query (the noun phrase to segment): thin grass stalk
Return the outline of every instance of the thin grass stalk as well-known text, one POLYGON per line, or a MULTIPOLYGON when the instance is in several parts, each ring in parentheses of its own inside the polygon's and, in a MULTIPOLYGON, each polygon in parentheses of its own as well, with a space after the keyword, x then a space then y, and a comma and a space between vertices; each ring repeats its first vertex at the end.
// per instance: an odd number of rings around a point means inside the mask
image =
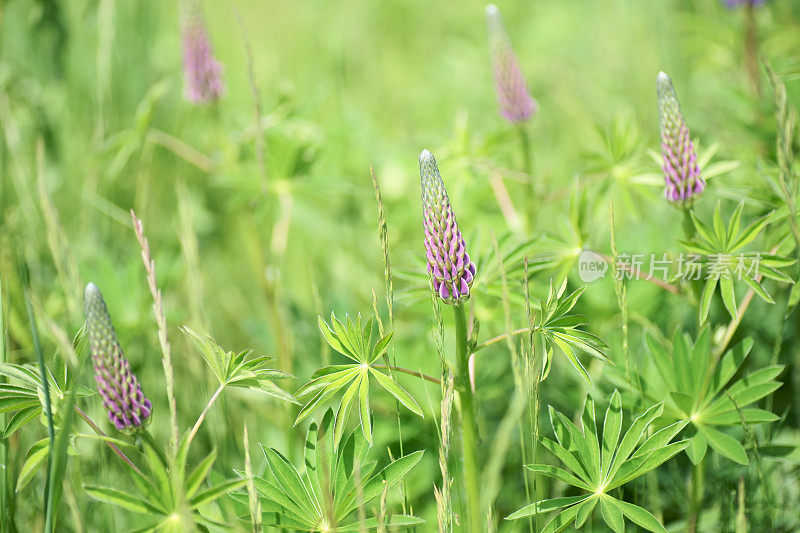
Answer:
POLYGON ((728 390, 725 390, 726 396, 730 399, 737 411, 746 440, 751 446, 755 462, 755 467, 767 504, 768 530, 774 530, 772 510, 775 506, 775 500, 771 485, 765 475, 758 443, 758 439, 753 430, 747 422, 744 414, 739 404, 733 397, 728 390))
MULTIPOLYGON (((104 440, 108 447, 132 469, 140 475, 144 476, 140 469, 133 463, 117 445, 110 441, 104 440)), ((106 435, 102 430, 79 406, 75 405, 74 409, 77 413, 98 436, 102 437, 106 437, 106 435)))
POLYGON ((464 482, 467 501, 469 532, 481 533, 483 523, 481 512, 479 476, 477 457, 477 447, 478 443, 473 392, 469 381, 468 362, 469 356, 466 312, 463 304, 453 305, 454 317, 454 330, 456 342, 456 371, 461 409, 462 457, 464 464, 464 482))
POLYGON ((177 416, 177 407, 174 384, 174 372, 171 359, 171 349, 167 336, 167 326, 161 292, 157 285, 155 266, 150 253, 149 243, 143 232, 142 222, 132 209, 130 212, 135 233, 140 245, 142 257, 146 271, 148 284, 154 301, 153 309, 158 329, 158 336, 162 354, 162 363, 165 375, 167 399, 169 404, 171 433, 170 441, 173 452, 177 452, 177 448, 179 440, 179 432, 177 416))
POLYGON ((450 447, 450 439, 452 423, 452 407, 454 399, 454 377, 452 372, 448 372, 446 378, 442 380, 441 384, 440 429, 439 435, 440 441, 438 462, 442 478, 441 489, 434 487, 434 493, 437 504, 437 520, 440 533, 448 533, 453 531, 453 519, 451 489, 452 480, 449 473, 448 462, 450 447))
POLYGON ((432 331, 436 352, 440 360, 441 376, 439 383, 441 387, 441 395, 440 410, 441 416, 440 425, 437 430, 440 443, 439 448, 439 465, 442 478, 442 485, 441 489, 434 488, 434 494, 437 504, 437 520, 440 533, 450 533, 453 529, 454 514, 452 504, 452 479, 449 472, 448 461, 450 446, 450 435, 452 431, 452 407, 455 396, 455 376, 446 360, 444 348, 444 329, 442 317, 440 311, 438 295, 432 290, 430 292, 433 315, 432 331))
MULTIPOLYGON (((385 296, 389 322, 389 329, 394 331, 393 310, 393 284, 391 264, 389 259, 387 218, 378 181, 373 167, 371 165, 370 172, 378 208, 378 232, 381 245, 384 268, 385 296)), ((388 349, 384 354, 384 359, 393 380, 397 378, 394 368, 396 366, 396 354, 393 343, 391 350, 391 360, 388 349)), ((396 399, 396 417, 400 450, 400 457, 404 456, 404 443, 400 412, 400 403, 396 399)), ((400 484, 402 495, 402 506, 403 514, 407 514, 408 503, 406 482, 405 477, 400 484)), ((378 314, 378 327, 383 328, 378 314)), ((382 330, 379 335, 384 335, 382 330)))
MULTIPOLYGON (((539 463, 538 456, 539 432, 540 386, 545 354, 543 350, 536 351, 536 341, 534 317, 532 313, 529 285, 528 264, 528 258, 526 254, 523 265, 523 292, 529 336, 528 343, 532 368, 530 374, 532 381, 532 393, 530 397, 529 414, 530 418, 529 422, 532 438, 532 463, 539 463)), ((537 500, 545 498, 544 489, 539 495, 539 477, 536 472, 531 472, 533 493, 537 500)), ((539 531, 538 522, 538 515, 534 515, 532 519, 533 523, 533 531, 539 531)))
POLYGON ((613 262, 612 263, 612 272, 614 275, 614 288, 620 310, 622 322, 623 344, 623 352, 626 362, 626 379, 630 382, 631 374, 629 352, 629 335, 628 330, 629 322, 627 302, 627 290, 622 278, 618 273, 618 252, 616 240, 613 203, 611 203, 609 212, 610 244, 613 262))
POLYGON ((247 478, 248 506, 249 506, 252 529, 252 533, 258 533, 262 530, 261 519, 261 510, 260 501, 255 487, 254 474, 252 466, 249 448, 249 442, 248 429, 245 422, 243 432, 243 439, 245 459, 245 474, 247 478))
MULTIPOLYGON (((44 492, 44 497, 45 532, 53 531, 54 520, 53 513, 53 493, 52 486, 54 482, 52 478, 55 443, 55 431, 52 410, 48 373, 45 363, 32 306, 30 300, 29 287, 25 287, 25 303, 27 315, 30 324, 34 350, 36 357, 42 382, 43 408, 47 423, 48 443, 48 464, 44 492)), ((22 283, 28 285, 27 278, 22 283)))
MULTIPOLYGON (((777 128, 776 143, 776 154, 779 170, 778 174, 779 182, 789 213, 788 218, 792 234, 796 247, 795 252, 800 257, 800 230, 797 225, 796 214, 797 176, 794 170, 794 159, 793 142, 796 117, 795 110, 788 106, 786 88, 769 65, 765 63, 766 68, 773 90, 777 128)), ((748 3, 748 9, 752 11, 753 6, 748 3)))
POLYGON ((211 408, 225 388, 225 383, 221 383, 209 400, 193 426, 187 438, 187 446, 191 443, 211 408))
POLYGON ((46 532, 56 531, 57 516, 68 459, 67 454, 71 431, 73 424, 75 412, 73 408, 75 404, 77 387, 82 369, 82 364, 77 370, 69 389, 62 424, 55 442, 55 447, 52 456, 53 462, 49 466, 48 475, 52 481, 49 486, 48 496, 53 502, 51 529, 45 529, 46 532))
MULTIPOLYGON (((507 334, 506 339, 507 347, 511 357, 511 363, 514 382, 514 396, 495 434, 491 453, 485 469, 483 488, 484 493, 483 508, 490 510, 499 490, 500 474, 508 447, 510 438, 514 428, 523 416, 530 397, 525 391, 529 389, 529 379, 515 345, 512 334, 512 327, 511 308, 507 276, 505 267, 496 238, 493 234, 493 244, 498 263, 498 270, 500 274, 502 291, 502 303, 507 334)), ((519 429, 519 443, 523 464, 528 464, 523 428, 519 429)), ((527 473, 523 472, 524 487, 527 501, 531 500, 531 494, 527 473)), ((532 520, 528 517, 528 524, 531 532, 533 528, 532 520)), ((523 342, 520 351, 524 353, 523 342)))

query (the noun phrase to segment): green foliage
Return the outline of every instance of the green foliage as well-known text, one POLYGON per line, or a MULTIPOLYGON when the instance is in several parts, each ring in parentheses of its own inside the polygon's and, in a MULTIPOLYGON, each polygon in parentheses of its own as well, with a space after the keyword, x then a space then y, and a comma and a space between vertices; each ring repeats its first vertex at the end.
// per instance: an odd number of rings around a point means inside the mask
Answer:
POLYGON ((734 280, 740 280, 750 287, 761 299, 768 303, 775 303, 761 283, 762 276, 785 283, 792 283, 792 278, 776 269, 794 264, 795 260, 785 258, 769 252, 747 252, 741 251, 756 239, 770 219, 772 212, 754 221, 740 231, 741 219, 745 201, 741 200, 737 206, 726 227, 724 222, 720 202, 715 209, 711 228, 691 211, 691 218, 696 234, 694 241, 681 241, 682 246, 691 253, 707 257, 710 262, 705 267, 705 282, 700 300, 699 319, 701 323, 706 323, 713 295, 718 285, 725 306, 732 318, 737 320, 737 301, 734 289, 734 280))
MULTIPOLYGON (((362 432, 354 431, 338 447, 333 434, 335 425, 333 411, 328 409, 319 425, 315 422, 310 425, 305 444, 304 463, 306 468, 302 474, 279 452, 273 448, 261 445, 268 463, 268 475, 255 478, 255 485, 261 500, 264 525, 308 531, 348 532, 379 528, 376 519, 348 520, 357 508, 364 508, 373 500, 400 481, 422 457, 424 451, 417 451, 396 459, 375 474, 376 462, 366 460, 370 446, 362 432)), ((386 526, 411 526, 422 523, 421 519, 406 515, 384 516, 386 526)))
POLYGON ((278 387, 272 381, 278 379, 288 379, 294 377, 284 372, 271 368, 274 358, 263 356, 248 358, 253 350, 245 350, 237 354, 224 350, 209 336, 204 337, 187 327, 183 327, 182 331, 191 339, 192 343, 212 371, 221 387, 236 387, 254 390, 291 403, 298 403, 291 394, 278 387))
POLYGON ((146 474, 131 470, 130 477, 138 492, 138 496, 125 489, 90 485, 84 487, 87 494, 94 499, 145 516, 137 520, 137 532, 178 532, 201 528, 227 528, 203 511, 228 492, 241 488, 247 483, 246 479, 229 479, 209 486, 207 479, 217 458, 217 449, 213 450, 190 471, 186 470, 189 447, 188 434, 181 441, 175 457, 172 461, 167 460, 165 454, 152 439, 144 438, 143 451, 148 467, 146 474))
POLYGON ((542 375, 542 380, 549 374, 553 350, 556 347, 562 351, 569 361, 587 383, 591 385, 591 381, 588 374, 578 358, 577 353, 586 353, 612 366, 615 364, 605 353, 608 349, 608 345, 597 336, 576 328, 587 323, 587 319, 580 315, 570 313, 584 291, 586 286, 579 288, 565 296, 566 279, 557 291, 551 279, 547 298, 540 301, 540 311, 535 318, 534 331, 541 336, 544 351, 546 355, 542 375))
MULTIPOLYGON (((38 417, 43 425, 47 424, 43 414, 43 400, 44 396, 41 374, 34 365, 24 364, 0 363, 0 376, 4 376, 9 380, 5 383, 0 383, 0 412, 13 412, 6 425, 0 438, 8 438, 30 422, 38 417)), ((67 366, 62 365, 60 372, 54 374, 47 368, 47 374, 55 427, 59 428, 65 415, 64 411, 71 406, 68 396, 70 388, 75 381, 67 366)), ((16 491, 22 490, 45 463, 49 454, 49 442, 47 438, 36 442, 29 448, 17 479, 16 491)), ((75 384, 75 397, 91 397, 95 392, 82 385, 75 384)), ((70 453, 78 453, 71 446, 70 453)))
POLYGON ((362 325, 360 313, 355 322, 347 314, 346 324, 338 320, 332 312, 331 317, 332 328, 322 318, 318 317, 320 331, 330 347, 354 362, 353 364, 332 365, 320 369, 311 376, 311 380, 300 388, 297 392, 298 399, 307 399, 294 422, 295 426, 332 398, 340 391, 344 390, 337 412, 334 433, 334 441, 337 446, 341 440, 353 401, 357 398, 362 431, 367 441, 372 445, 372 430, 370 418, 370 410, 369 385, 371 377, 402 404, 420 417, 425 416, 414 398, 390 377, 376 367, 378 358, 385 353, 392 338, 393 332, 387 334, 372 345, 372 316, 362 325))
POLYGON ((695 343, 678 329, 674 335, 670 352, 649 334, 645 334, 645 343, 656 371, 643 373, 640 394, 649 399, 666 398, 663 419, 666 424, 681 423, 681 427, 690 425, 695 432, 686 449, 687 456, 696 464, 703 460, 708 446, 724 456, 740 464, 748 464, 747 452, 741 442, 717 428, 722 427, 776 422, 779 418, 770 411, 751 406, 761 399, 770 395, 782 385, 774 379, 783 371, 783 365, 770 365, 734 380, 753 346, 753 339, 747 338, 728 350, 718 359, 712 351, 710 330, 704 327, 695 343))
POLYGON ((653 470, 687 447, 688 440, 672 441, 685 424, 675 423, 647 436, 649 427, 663 411, 663 404, 659 403, 649 408, 633 422, 626 432, 622 434, 623 421, 621 396, 615 389, 603 421, 602 432, 598 434, 594 401, 587 395, 582 412, 580 430, 568 417, 550 407, 550 420, 557 441, 542 437, 542 444, 564 464, 567 469, 545 464, 525 465, 529 470, 588 492, 579 496, 559 497, 535 502, 509 515, 506 519, 515 519, 558 511, 545 526, 541 533, 560 531, 568 527, 574 519, 575 529, 581 528, 599 502, 604 520, 615 532, 624 532, 624 518, 649 531, 660 532, 666 531, 651 513, 640 507, 611 496, 611 491, 653 470))

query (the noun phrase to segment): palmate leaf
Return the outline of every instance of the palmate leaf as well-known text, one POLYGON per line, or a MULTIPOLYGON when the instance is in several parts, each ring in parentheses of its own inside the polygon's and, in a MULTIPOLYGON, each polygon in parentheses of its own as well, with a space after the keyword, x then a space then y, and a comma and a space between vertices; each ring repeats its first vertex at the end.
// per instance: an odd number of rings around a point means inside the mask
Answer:
POLYGON ((648 428, 662 412, 663 404, 653 405, 633 421, 628 430, 622 433, 621 395, 615 390, 605 414, 602 426, 602 434, 598 434, 594 401, 588 395, 580 418, 581 427, 576 426, 569 418, 550 407, 550 419, 557 442, 544 438, 542 442, 568 469, 543 464, 527 465, 528 469, 566 483, 587 492, 581 495, 557 498, 535 502, 509 515, 506 519, 515 519, 552 512, 556 513, 542 531, 562 531, 573 522, 576 529, 584 523, 599 503, 603 520, 613 531, 624 531, 625 518, 650 531, 665 532, 664 527, 646 510, 610 496, 611 491, 651 471, 685 449, 689 445, 689 440, 671 441, 686 424, 679 422, 660 430, 645 438, 648 428))
POLYGON ((393 379, 376 367, 378 359, 386 352, 393 336, 391 331, 372 345, 372 317, 363 326, 360 314, 354 322, 348 315, 344 323, 338 320, 332 312, 330 327, 320 316, 318 320, 323 337, 332 348, 354 362, 349 364, 327 366, 315 372, 307 383, 300 387, 296 394, 299 399, 304 402, 294 424, 296 426, 340 393, 342 394, 337 410, 334 433, 334 445, 339 446, 348 417, 357 398, 358 415, 364 437, 371 445, 372 441, 372 430, 370 420, 370 376, 383 388, 407 408, 421 417, 425 416, 414 398, 393 379))
POLYGON ((578 357, 578 353, 585 353, 600 360, 613 367, 614 363, 606 354, 609 348, 607 344, 598 337, 587 332, 577 329, 587 321, 583 316, 570 314, 585 289, 585 285, 566 295, 566 279, 557 290, 551 279, 547 298, 540 301, 540 312, 536 317, 534 327, 535 334, 539 335, 544 344, 546 357, 543 367, 542 380, 546 377, 550 367, 550 358, 554 348, 558 348, 586 382, 591 385, 591 380, 586 370, 578 357))
MULTIPOLYGON (((376 474, 372 475, 373 465, 365 460, 370 446, 362 432, 353 430, 339 447, 334 446, 334 433, 337 426, 332 410, 328 409, 319 424, 311 422, 306 440, 304 456, 305 470, 301 473, 276 450, 262 445, 268 464, 268 477, 255 477, 255 485, 265 511, 263 517, 265 525, 288 527, 306 531, 357 531, 361 528, 375 529, 379 526, 375 518, 353 523, 351 516, 360 504, 364 506, 401 480, 422 457, 423 451, 413 452, 392 462, 376 474)), ((393 526, 415 525, 422 522, 419 518, 405 515, 391 515, 386 517, 386 524, 393 526)))
POLYGON ((173 531, 196 530, 197 526, 226 527, 204 515, 202 509, 226 494, 237 491, 247 483, 247 479, 237 478, 224 480, 212 486, 208 486, 208 477, 217 456, 215 449, 194 467, 190 474, 186 476, 186 465, 190 442, 187 432, 180 441, 172 466, 168 465, 164 451, 155 448, 155 442, 146 438, 142 439, 143 452, 147 462, 146 475, 129 469, 130 478, 140 495, 136 496, 123 489, 90 485, 83 486, 87 495, 96 500, 123 508, 129 511, 150 516, 152 520, 136 531, 173 531))
POLYGON ((754 403, 771 394, 782 385, 774 379, 784 370, 782 365, 770 365, 731 382, 742 366, 753 346, 753 339, 747 338, 730 348, 718 360, 713 357, 710 328, 703 328, 696 342, 679 330, 675 332, 671 351, 666 350, 650 333, 645 333, 645 344, 656 371, 642 372, 640 394, 651 399, 667 397, 663 417, 666 423, 680 422, 694 430, 686 454, 695 465, 704 459, 708 446, 722 455, 741 464, 747 464, 747 457, 743 444, 716 428, 727 426, 775 422, 779 417, 768 411, 752 407, 754 403))
POLYGON ((699 302, 699 316, 701 324, 706 322, 714 295, 718 286, 724 306, 733 319, 737 319, 737 304, 734 281, 740 281, 746 284, 763 300, 768 303, 775 303, 773 299, 760 282, 763 277, 786 283, 793 283, 792 279, 778 269, 792 265, 796 261, 765 252, 743 252, 742 249, 753 242, 772 218, 774 211, 759 218, 740 230, 744 199, 737 206, 726 228, 721 211, 721 203, 717 203, 713 217, 713 227, 710 227, 696 216, 694 212, 689 213, 697 236, 693 241, 679 241, 689 253, 705 256, 706 260, 704 264, 705 282, 699 302))
POLYGON ((288 379, 294 377, 289 374, 270 367, 274 360, 270 357, 262 356, 251 358, 252 349, 236 353, 224 350, 209 336, 204 336, 185 326, 181 328, 209 367, 221 386, 245 388, 257 391, 278 399, 292 403, 298 403, 294 396, 277 386, 273 381, 277 379, 288 379))

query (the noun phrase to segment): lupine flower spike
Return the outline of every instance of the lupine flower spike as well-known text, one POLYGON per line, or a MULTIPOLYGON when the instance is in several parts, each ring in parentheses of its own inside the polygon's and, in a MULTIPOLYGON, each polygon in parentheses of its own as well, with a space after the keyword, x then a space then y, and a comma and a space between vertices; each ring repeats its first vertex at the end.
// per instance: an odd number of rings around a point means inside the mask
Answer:
POLYGON ((689 207, 704 191, 706 183, 701 177, 697 161, 697 155, 691 139, 689 130, 681 110, 672 81, 666 73, 660 72, 657 78, 657 87, 663 169, 666 183, 665 195, 668 200, 683 207, 689 207))
POLYGON ((459 228, 434 157, 428 150, 423 150, 419 159, 423 213, 423 223, 425 234, 425 244, 427 259, 427 270, 430 275, 433 288, 444 303, 454 305, 462 303, 468 299, 476 271, 475 266, 466 250, 465 242, 459 228))
POLYGON ((109 418, 118 430, 135 429, 141 427, 148 422, 152 411, 151 401, 146 397, 119 344, 102 295, 96 285, 90 283, 86 286, 84 298, 84 308, 91 355, 94 365, 96 384, 109 418))
POLYGON ((505 119, 513 123, 526 122, 538 109, 538 104, 531 96, 528 90, 524 76, 506 31, 498 8, 491 3, 485 9, 491 58, 500 113, 505 119))
POLYGON ((211 103, 219 99, 224 91, 224 83, 222 79, 222 66, 215 57, 200 10, 198 5, 192 5, 186 14, 183 27, 183 52, 184 92, 185 98, 192 103, 202 104, 211 103))

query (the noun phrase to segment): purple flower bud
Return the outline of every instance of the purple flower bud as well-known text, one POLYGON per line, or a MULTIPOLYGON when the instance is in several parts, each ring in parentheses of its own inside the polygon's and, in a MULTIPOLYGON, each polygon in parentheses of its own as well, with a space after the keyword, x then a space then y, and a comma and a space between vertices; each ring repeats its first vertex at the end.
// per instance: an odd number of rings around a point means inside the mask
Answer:
POLYGON ((109 418, 118 430, 133 429, 140 427, 148 422, 152 409, 151 402, 146 397, 119 344, 101 292, 92 282, 86 286, 84 298, 84 308, 91 355, 94 365, 96 384, 109 418))
POLYGON ((672 80, 664 72, 660 72, 657 78, 657 87, 661 142, 661 150, 663 161, 663 170, 666 182, 665 195, 668 200, 683 207, 689 207, 705 190, 705 181, 701 178, 697 160, 697 154, 694 147, 673 86, 672 80))
POLYGON ((214 102, 221 97, 225 89, 222 77, 222 66, 216 59, 198 6, 192 6, 184 21, 183 34, 183 46, 184 94, 186 99, 193 103, 201 104, 214 102))
POLYGON ((501 115, 510 122, 517 123, 527 121, 538 109, 538 104, 529 94, 524 76, 507 34, 498 8, 491 3, 485 9, 489 41, 490 52, 497 95, 501 115))
POLYGON ((467 252, 465 242, 459 228, 434 157, 428 150, 423 150, 419 159, 423 213, 423 224, 425 235, 425 244, 427 260, 427 270, 431 277, 432 287, 444 303, 453 305, 462 303, 469 298, 472 284, 476 273, 476 269, 467 252))

